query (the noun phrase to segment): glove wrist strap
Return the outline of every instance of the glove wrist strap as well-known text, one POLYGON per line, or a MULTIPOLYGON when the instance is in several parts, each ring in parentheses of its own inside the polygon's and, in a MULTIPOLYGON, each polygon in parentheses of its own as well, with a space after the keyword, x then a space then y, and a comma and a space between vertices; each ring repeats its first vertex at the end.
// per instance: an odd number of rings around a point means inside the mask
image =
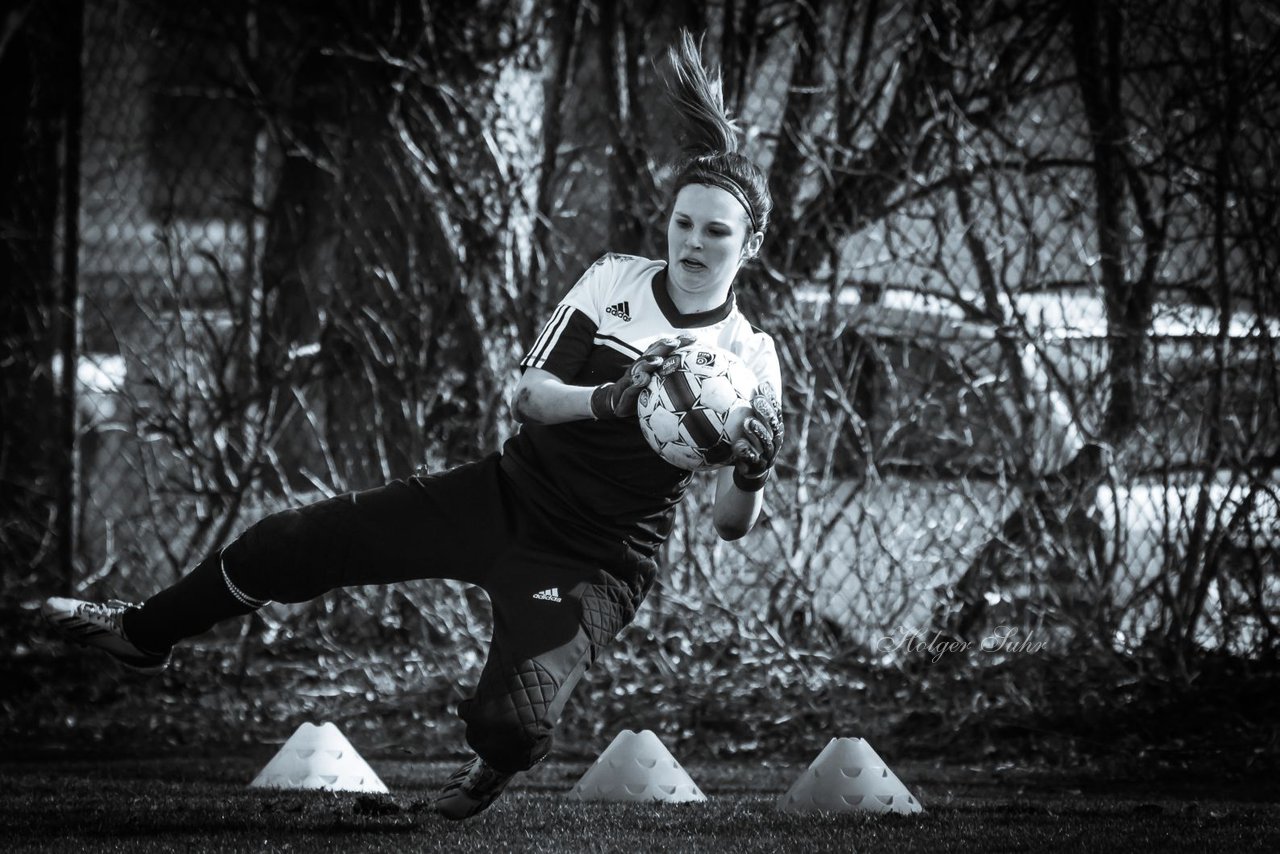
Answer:
POLYGON ((590 400, 590 407, 592 415, 595 420, 611 420, 617 418, 612 405, 612 383, 598 385, 593 391, 590 400))
POLYGON ((750 493, 759 491, 763 489, 769 477, 769 469, 759 476, 751 477, 742 474, 736 467, 733 474, 733 482, 736 488, 744 492, 750 493))

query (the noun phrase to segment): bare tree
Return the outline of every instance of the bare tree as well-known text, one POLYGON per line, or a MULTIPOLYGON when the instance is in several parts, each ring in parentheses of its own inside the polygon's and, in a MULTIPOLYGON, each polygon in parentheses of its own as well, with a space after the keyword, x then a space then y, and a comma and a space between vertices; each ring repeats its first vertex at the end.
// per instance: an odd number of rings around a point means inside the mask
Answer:
POLYGON ((0 338, 2 342, 0 407, 5 410, 0 466, 4 487, 0 492, 0 538, 4 555, 4 589, 17 591, 40 579, 45 567, 57 561, 57 587, 68 590, 74 568, 74 457, 77 302, 74 228, 78 211, 78 156, 79 5, 69 10, 22 2, 7 9, 0 24, 0 71, 6 81, 0 103, 5 119, 0 135, 0 199, 0 277, 7 285, 0 316, 0 338))

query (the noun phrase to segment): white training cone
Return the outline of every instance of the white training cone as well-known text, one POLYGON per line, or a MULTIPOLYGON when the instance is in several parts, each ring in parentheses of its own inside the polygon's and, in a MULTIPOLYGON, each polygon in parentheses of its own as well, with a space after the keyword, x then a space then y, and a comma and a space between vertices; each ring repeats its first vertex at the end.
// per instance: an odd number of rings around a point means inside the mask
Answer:
POLYGON ((251 782, 248 786, 256 788, 302 789, 387 793, 387 787, 333 723, 327 722, 318 727, 310 723, 303 723, 251 782))
POLYGON ((819 755, 777 803, 780 810, 796 812, 829 811, 850 812, 854 811, 893 812, 906 814, 922 812, 922 806, 865 740, 858 738, 833 738, 819 755))
POLYGON ((584 801, 638 802, 704 802, 707 798, 652 731, 646 730, 639 733, 624 729, 569 792, 567 797, 584 801))

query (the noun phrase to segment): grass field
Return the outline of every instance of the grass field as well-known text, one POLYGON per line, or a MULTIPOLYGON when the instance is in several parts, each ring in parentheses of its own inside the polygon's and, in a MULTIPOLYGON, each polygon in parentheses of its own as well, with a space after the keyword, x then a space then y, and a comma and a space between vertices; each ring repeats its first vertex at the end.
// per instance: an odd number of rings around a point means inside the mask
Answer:
POLYGON ((248 790, 244 786, 270 755, 255 758, 0 761, 0 847, 7 851, 226 850, 456 851, 461 852, 530 851, 670 852, 860 851, 1280 851, 1280 807, 1244 787, 1224 788, 1212 779, 1165 780, 1157 791, 1140 778, 1091 773, 902 763, 894 768, 927 809, 921 816, 789 815, 774 810, 776 798, 803 769, 799 766, 716 763, 686 765, 710 800, 696 805, 612 805, 571 803, 562 796, 585 770, 584 763, 548 763, 517 780, 495 807, 471 821, 456 824, 436 817, 430 806, 432 794, 454 763, 370 760, 393 792, 390 796, 248 790))

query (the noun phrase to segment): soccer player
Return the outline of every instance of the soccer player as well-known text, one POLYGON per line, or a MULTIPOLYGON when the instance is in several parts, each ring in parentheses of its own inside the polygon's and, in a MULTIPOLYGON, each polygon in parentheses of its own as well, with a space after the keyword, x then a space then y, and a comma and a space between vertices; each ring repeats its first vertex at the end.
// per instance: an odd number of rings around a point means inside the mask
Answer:
POLYGON ((712 522, 721 538, 739 539, 753 527, 784 431, 775 392, 782 384, 773 340, 752 328, 737 307, 732 284, 742 264, 759 252, 772 204, 762 171, 737 151, 736 129, 723 107, 718 77, 708 74, 690 35, 670 51, 674 72, 668 87, 687 149, 675 179, 666 262, 610 253, 595 262, 561 301, 524 358, 512 409, 522 426, 498 453, 441 473, 417 476, 268 516, 139 606, 51 598, 44 607, 47 618, 76 640, 100 648, 128 666, 152 671, 164 668, 176 643, 273 601, 297 603, 341 587, 443 577, 478 585, 490 596, 494 619, 491 647, 474 693, 457 708, 475 756, 450 778, 435 802, 440 814, 464 819, 488 807, 514 776, 547 756, 564 703, 599 653, 632 619, 658 573, 655 558, 692 476, 658 458, 643 438, 636 415, 637 396, 671 351, 697 341, 739 354, 760 382, 731 463, 719 473, 712 522))

